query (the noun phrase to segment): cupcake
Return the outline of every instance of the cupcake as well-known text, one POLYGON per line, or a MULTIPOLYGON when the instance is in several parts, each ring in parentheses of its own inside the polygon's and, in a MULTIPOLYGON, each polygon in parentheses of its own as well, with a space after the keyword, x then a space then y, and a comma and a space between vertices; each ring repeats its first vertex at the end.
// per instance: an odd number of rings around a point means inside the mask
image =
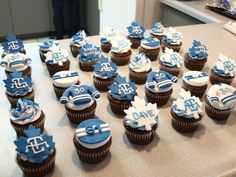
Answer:
POLYGON ((139 47, 139 53, 143 53, 149 58, 150 58, 151 61, 155 61, 156 60, 158 55, 160 51, 160 41, 156 38, 144 38, 143 40, 142 38, 141 45, 139 47))
POLYGON ((144 33, 145 31, 144 27, 140 25, 136 22, 133 22, 130 24, 131 25, 127 27, 128 32, 128 36, 127 36, 131 43, 132 43, 131 48, 135 48, 134 49, 138 48, 138 45, 139 47, 141 41, 144 37, 144 33))
POLYGON ((21 136, 15 141, 14 142, 16 146, 17 155, 16 157, 16 161, 19 166, 25 175, 28 176, 40 177, 45 176, 50 173, 53 169, 54 168, 55 160, 56 153, 55 144, 53 141, 52 136, 47 135, 46 133, 42 134, 39 133, 41 132, 40 128, 36 128, 32 125, 30 125, 28 129, 24 131, 24 136, 21 136))
POLYGON ((182 65, 183 65, 183 60, 180 54, 176 52, 175 53, 172 49, 166 48, 165 47, 165 51, 160 57, 160 63, 159 61, 160 66, 160 70, 163 70, 170 73, 175 76, 176 76, 180 73, 182 65))
POLYGON ((28 99, 34 101, 34 95, 32 83, 32 78, 27 76, 20 72, 15 71, 9 75, 6 80, 3 80, 4 84, 5 82, 6 91, 6 95, 12 107, 16 107, 17 101, 19 99, 28 99))
POLYGON ((16 107, 11 110, 11 114, 10 119, 11 124, 15 130, 17 135, 19 136, 23 136, 24 135, 23 131, 28 129, 29 125, 32 125, 37 128, 40 128, 42 134, 44 127, 45 117, 43 111, 40 109, 39 104, 30 100, 26 100, 18 99, 16 107))
POLYGON ((83 161, 89 163, 97 163, 102 161, 108 156, 112 142, 112 137, 109 125, 103 121, 99 119, 91 118, 80 123, 77 128, 73 140, 75 148, 77 152, 79 158, 83 161))
POLYGON ((164 106, 168 101, 173 91, 172 86, 172 84, 177 82, 177 78, 171 74, 165 71, 159 70, 149 73, 148 75, 145 87, 145 94, 148 102, 155 103, 158 105, 156 106, 164 106))
POLYGON ((206 92, 205 103, 205 109, 206 113, 208 116, 209 117, 216 120, 227 120, 236 104, 236 89, 233 87, 229 85, 222 83, 220 84, 218 86, 218 84, 211 86, 209 90, 206 92))
POLYGON ((45 55, 49 50, 50 52, 52 48, 56 46, 59 46, 59 43, 56 41, 52 40, 48 39, 50 40, 45 40, 40 42, 39 45, 39 54, 42 62, 45 62, 46 57, 45 55))
POLYGON ((116 78, 114 83, 110 86, 109 87, 109 91, 107 95, 109 101, 110 107, 113 113, 119 115, 124 116, 125 114, 124 110, 129 108, 131 105, 131 101, 135 100, 134 99, 134 96, 137 95, 136 90, 137 88, 134 82, 128 81, 126 81, 126 78, 119 75, 116 78))
POLYGON ((109 53, 111 57, 111 60, 119 66, 124 65, 125 65, 129 62, 132 52, 130 47, 131 45, 130 41, 124 38, 120 37, 115 37, 117 38, 113 38, 111 41, 112 46, 110 51, 109 53))
POLYGON ((144 84, 146 82, 148 74, 149 73, 152 71, 151 65, 151 61, 144 53, 140 53, 140 54, 132 59, 129 65, 129 79, 137 84, 144 84))
POLYGON ((54 91, 58 100, 60 100, 60 98, 65 90, 69 87, 73 85, 79 85, 80 83, 79 79, 79 75, 77 71, 59 71, 53 75, 53 85, 54 91))
POLYGON ((84 44, 88 42, 88 40, 86 36, 86 34, 84 30, 82 30, 78 31, 74 36, 72 36, 70 45, 70 49, 73 56, 73 57, 77 57, 80 52, 80 50, 84 44))
POLYGON ((179 52, 182 45, 182 41, 183 37, 182 33, 176 31, 174 28, 171 27, 169 28, 168 29, 163 37, 161 44, 162 42, 162 49, 164 52, 166 47, 172 49, 177 52, 179 52))
POLYGON ((50 76, 52 77, 55 73, 60 71, 69 70, 70 68, 70 61, 68 57, 69 55, 67 50, 57 47, 55 47, 50 51, 45 54, 46 57, 45 62, 50 76))
POLYGON ((2 43, 3 51, 2 57, 3 59, 6 55, 10 54, 14 54, 19 53, 26 54, 26 50, 24 49, 24 45, 22 41, 18 39, 17 39, 15 35, 10 34, 6 37, 6 41, 2 43))
POLYGON ((117 75, 117 67, 115 63, 111 62, 108 61, 108 58, 107 58, 102 55, 99 60, 94 66, 93 81, 95 88, 99 90, 100 91, 108 91, 108 86, 109 86, 113 83, 115 78, 117 75))
POLYGON ((200 100, 203 96, 206 90, 208 85, 209 79, 208 73, 199 71, 187 71, 189 72, 185 72, 183 76, 182 87, 184 89, 187 91, 190 91, 191 95, 191 96, 195 96, 200 98, 200 100))
POLYGON ((77 124, 87 119, 94 117, 95 111, 97 105, 96 100, 100 97, 100 93, 95 89, 94 88, 87 85, 73 85, 66 89, 60 99, 60 102, 65 105, 66 112, 70 122, 76 124, 77 124))
POLYGON ((100 33, 101 37, 100 39, 101 45, 101 50, 106 53, 110 53, 109 52, 111 48, 111 40, 112 38, 117 36, 118 34, 118 32, 114 29, 110 27, 105 27, 103 31, 100 33))
POLYGON ((136 95, 133 102, 132 100, 132 106, 128 108, 130 109, 125 110, 126 115, 123 121, 123 123, 125 130, 126 135, 130 142, 140 145, 144 145, 148 144, 152 141, 155 136, 158 122, 159 110, 157 110, 156 105, 151 103, 146 103, 144 99, 142 99, 137 96, 136 95))
POLYGON ((154 24, 151 29, 150 33, 150 37, 158 38, 159 40, 160 41, 161 41, 165 33, 165 29, 161 22, 158 22, 154 24))
POLYGON ((5 73, 8 75, 12 73, 16 70, 17 71, 21 72, 25 75, 29 76, 30 78, 32 71, 32 70, 30 66, 30 63, 33 61, 24 54, 22 53, 11 53, 6 55, 2 58, 2 59, 0 63, 1 66, 4 67, 5 67, 5 73))
POLYGON ((236 66, 235 61, 227 57, 227 56, 220 53, 217 61, 213 66, 211 70, 210 76, 210 80, 211 84, 215 84, 224 83, 229 85, 233 82, 234 76, 235 78, 236 66))
POLYGON ((79 61, 79 65, 81 70, 86 71, 93 71, 93 65, 96 64, 99 59, 99 58, 101 54, 101 52, 100 47, 94 46, 93 44, 87 43, 80 49, 80 53, 77 57, 79 61))
POLYGON ((190 70, 195 70, 200 71, 202 70, 204 66, 207 61, 208 55, 208 51, 204 45, 202 45, 200 41, 194 40, 193 43, 193 45, 188 51, 185 55, 184 58, 185 67, 190 70))

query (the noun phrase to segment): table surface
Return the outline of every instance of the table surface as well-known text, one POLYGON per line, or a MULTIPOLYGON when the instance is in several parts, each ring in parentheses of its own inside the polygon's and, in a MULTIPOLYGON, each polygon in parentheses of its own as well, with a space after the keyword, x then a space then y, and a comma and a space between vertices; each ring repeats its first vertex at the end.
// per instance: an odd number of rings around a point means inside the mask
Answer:
MULTIPOLYGON (((236 166, 236 110, 234 110, 226 123, 218 123, 210 119, 205 114, 201 125, 196 132, 183 134, 174 130, 171 125, 170 108, 173 100, 177 99, 181 86, 181 81, 182 73, 178 76, 179 80, 174 86, 174 92, 168 104, 160 108, 159 125, 156 136, 151 144, 144 146, 138 146, 130 143, 124 133, 124 129, 122 123, 122 119, 118 118, 111 112, 106 95, 106 93, 102 93, 97 105, 96 116, 107 122, 111 127, 113 140, 109 156, 101 163, 94 165, 84 163, 80 161, 76 153, 72 140, 75 130, 75 126, 71 125, 68 120, 63 106, 56 99, 52 85, 52 81, 48 74, 46 67, 39 59, 38 48, 37 44, 30 44, 26 46, 27 55, 32 58, 32 76, 35 92, 35 101, 39 103, 46 116, 46 122, 45 124, 46 132, 52 135, 56 144, 57 151, 55 169, 49 176, 57 177, 80 176, 121 176, 133 177, 146 176, 150 177, 154 176, 169 177, 201 177, 205 176, 212 177, 229 172, 232 176, 236 175, 234 169, 236 166)), ((220 51, 235 59, 236 53, 235 47, 236 41, 236 36, 222 29, 223 24, 208 24, 206 25, 198 25, 176 28, 184 34, 183 46, 181 51, 182 57, 191 45, 192 39, 197 39, 207 46, 209 53, 209 59, 203 71, 209 72, 210 68, 216 59, 220 51)), ((23 176, 21 171, 15 161, 15 146, 13 142, 16 138, 15 132, 10 124, 9 117, 10 106, 5 96, 5 90, 3 82, 0 87, 0 114, 0 169, 2 177, 14 177, 23 176)), ((81 83, 86 84, 92 84, 92 72, 84 72, 80 71, 77 60, 71 56, 71 69, 79 71, 81 83)), ((128 76, 128 66, 117 67, 119 74, 123 76, 128 76)), ((99 46, 99 36, 89 37, 90 42, 99 46)), ((138 95, 144 98, 144 85, 138 85, 138 95)), ((60 40, 61 47, 69 49, 69 40, 60 40)), ((153 61, 152 66, 153 70, 158 69, 158 63, 153 61)), ((6 77, 2 68, 0 74, 1 80, 6 77)), ((133 56, 138 54, 138 50, 133 50, 133 56)), ((235 79, 232 85, 236 87, 235 79)), ((187 70, 183 67, 182 72, 187 70)))

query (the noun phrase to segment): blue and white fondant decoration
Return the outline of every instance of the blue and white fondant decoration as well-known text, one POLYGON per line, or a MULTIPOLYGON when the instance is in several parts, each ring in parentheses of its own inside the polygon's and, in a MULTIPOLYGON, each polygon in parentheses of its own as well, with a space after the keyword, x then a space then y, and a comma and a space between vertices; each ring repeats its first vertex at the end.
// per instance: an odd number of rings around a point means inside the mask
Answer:
POLYGON ((173 102, 172 107, 173 112, 179 116, 185 118, 190 119, 194 118, 195 119, 199 119, 203 114, 203 112, 201 108, 202 106, 202 104, 199 98, 194 96, 191 96, 191 94, 189 91, 185 91, 185 90, 181 88, 181 92, 179 93, 180 97, 175 101, 173 102))
POLYGON ((39 119, 42 113, 41 108, 40 110, 39 104, 33 101, 25 99, 24 100, 20 99, 18 99, 16 107, 11 110, 11 117, 10 117, 13 122, 22 125, 27 124, 35 121, 39 119))
POLYGON ((50 51, 45 54, 46 58, 45 60, 46 64, 53 65, 57 65, 62 66, 68 61, 68 57, 69 55, 68 51, 57 46, 58 47, 53 47, 50 51))
POLYGON ((210 87, 210 89, 206 92, 206 96, 211 106, 215 108, 216 109, 221 110, 225 110, 234 108, 236 104, 236 89, 233 87, 229 85, 222 83, 220 84, 216 84, 210 87))
POLYGON ((161 22, 157 22, 152 26, 151 31, 151 33, 155 35, 160 35, 161 36, 165 34, 165 29, 161 22))
POLYGON ((160 41, 156 38, 144 38, 143 40, 142 38, 141 45, 144 49, 146 49, 150 50, 160 48, 160 41))
POLYGON ((183 76, 183 81, 189 85, 192 86, 200 87, 208 84, 209 80, 209 76, 208 73, 199 71, 187 71, 189 72, 185 72, 183 76))
POLYGON ((79 60, 86 61, 97 61, 101 54, 101 50, 100 47, 94 46, 93 44, 87 43, 80 49, 80 54, 78 56, 79 60))
POLYGON ((6 41, 2 43, 3 49, 5 54, 6 53, 18 53, 23 51, 24 50, 24 46, 22 41, 18 39, 17 39, 15 35, 10 34, 6 37, 6 41))
POLYGON ((66 105, 69 108, 73 110, 81 110, 85 109, 89 107, 93 104, 96 99, 100 98, 100 93, 94 88, 90 86, 86 85, 75 85, 71 86, 65 90, 60 100, 61 103, 66 105))
POLYGON ((126 78, 119 75, 115 78, 115 82, 110 86, 109 87, 109 94, 114 98, 120 100, 132 100, 137 93, 136 92, 137 87, 134 82, 128 81, 126 81, 126 78))
POLYGON ((140 24, 136 22, 132 22, 130 26, 127 27, 128 31, 128 37, 133 38, 143 38, 144 36, 144 34, 145 30, 143 26, 139 25, 140 24))
POLYGON ((167 43, 171 45, 180 45, 182 43, 183 37, 182 33, 176 31, 174 28, 170 27, 169 27, 166 33, 163 37, 163 40, 167 43))
POLYGON ((135 72, 147 72, 151 70, 151 61, 144 53, 140 53, 138 56, 136 56, 130 61, 129 68, 135 72))
POLYGON ((78 31, 74 36, 72 36, 71 40, 71 44, 72 44, 80 48, 81 47, 88 42, 88 37, 87 39, 86 34, 84 30, 82 30, 78 31))
POLYGON ((14 141, 14 142, 16 146, 16 150, 22 160, 32 162, 30 163, 35 163, 39 164, 44 162, 43 161, 49 157, 55 150, 55 144, 53 141, 52 136, 48 136, 47 134, 41 134, 40 136, 40 128, 36 128, 32 125, 30 125, 28 129, 24 131, 25 136, 22 136, 17 139, 19 140, 14 141))
POLYGON ((166 47, 165 50, 165 52, 160 56, 160 60, 162 63, 164 65, 171 68, 178 68, 182 67, 183 63, 183 59, 179 53, 178 52, 174 52, 173 49, 170 49, 166 47))
POLYGON ((171 90, 172 88, 173 83, 176 83, 178 81, 177 77, 165 71, 161 70, 157 70, 150 73, 148 75, 146 83, 146 88, 152 92, 155 93, 165 92, 171 90))
POLYGON ((14 71, 14 72, 9 75, 11 76, 7 76, 7 79, 2 81, 5 83, 6 91, 9 95, 18 96, 23 96, 32 91, 32 78, 25 75, 21 72, 14 71))
POLYGON ((89 149, 94 149, 102 146, 108 142, 110 140, 111 136, 110 126, 102 120, 93 118, 94 119, 89 119, 84 121, 79 124, 76 130, 76 138, 80 145, 81 145, 89 149))
POLYGON ((100 57, 98 62, 94 65, 93 64, 94 70, 94 76, 102 79, 105 79, 114 77, 117 73, 117 66, 114 62, 108 61, 108 58, 107 58, 102 55, 100 56, 102 57, 100 57))
POLYGON ((195 59, 201 60, 206 59, 207 59, 208 55, 208 51, 206 47, 207 46, 202 45, 200 41, 194 40, 193 42, 193 46, 188 50, 188 54, 190 58, 195 59))
POLYGON ((236 66, 235 61, 227 57, 227 56, 220 53, 218 57, 218 59, 216 63, 214 65, 212 69, 215 73, 220 75, 224 77, 234 77, 235 75, 236 70, 236 66))
POLYGON ((151 131, 153 126, 156 125, 157 125, 158 121, 159 111, 156 106, 156 104, 148 103, 142 98, 135 96, 134 101, 131 102, 132 106, 128 109, 123 111, 126 113, 125 122, 127 124, 131 127, 143 131, 151 131))
POLYGON ((38 45, 39 45, 40 50, 45 51, 47 51, 52 50, 50 49, 56 46, 59 46, 59 43, 57 41, 49 39, 50 40, 45 40, 41 41, 38 45))
POLYGON ((112 48, 111 46, 111 51, 115 53, 124 53, 128 52, 131 48, 131 44, 132 45, 129 39, 128 41, 126 38, 120 37, 116 37, 111 40, 112 48))
POLYGON ((78 83, 79 79, 79 73, 76 71, 68 70, 70 71, 60 71, 54 74, 53 77, 53 84, 58 87, 66 88, 72 85, 74 85, 78 83))
POLYGON ((111 27, 108 27, 108 26, 104 28, 102 32, 100 32, 101 37, 100 40, 101 43, 110 43, 111 39, 119 35, 118 31, 111 27))

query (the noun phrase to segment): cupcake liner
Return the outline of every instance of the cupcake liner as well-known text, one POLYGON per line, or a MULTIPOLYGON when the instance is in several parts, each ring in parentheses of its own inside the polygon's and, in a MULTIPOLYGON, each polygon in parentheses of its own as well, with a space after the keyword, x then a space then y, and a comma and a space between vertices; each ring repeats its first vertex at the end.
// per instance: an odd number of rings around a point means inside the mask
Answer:
POLYGON ((153 70, 151 68, 149 71, 145 72, 135 72, 131 69, 129 67, 129 80, 135 82, 137 84, 145 84, 147 79, 148 74, 153 70))
POLYGON ((162 46, 162 51, 164 52, 165 51, 165 47, 170 48, 168 49, 173 49, 173 51, 178 52, 180 51, 182 45, 182 41, 180 45, 171 45, 167 43, 166 43, 164 39, 163 38, 161 42, 162 46))
POLYGON ((109 86, 113 83, 116 76, 114 76, 111 78, 105 79, 101 79, 94 76, 93 77, 93 82, 96 89, 100 91, 107 91, 109 90, 108 86, 109 86))
POLYGON ((141 40, 144 38, 134 38, 128 37, 128 38, 132 44, 131 47, 133 49, 137 49, 141 42, 141 40))
POLYGON ((186 118, 182 118, 175 114, 172 110, 171 108, 171 113, 172 117, 171 121, 173 128, 174 128, 179 131, 182 132, 192 132, 196 130, 200 124, 202 117, 201 117, 198 119, 193 119, 195 118, 190 119, 186 118))
POLYGON ((50 173, 53 169, 55 165, 56 148, 55 150, 54 148, 54 152, 46 159, 40 164, 28 162, 29 161, 24 161, 21 159, 20 158, 18 154, 16 158, 17 163, 20 167, 23 172, 26 176, 35 177, 40 177, 45 176, 50 173))
POLYGON ((112 138, 110 138, 110 139, 107 143, 100 147, 95 149, 89 149, 84 147, 80 145, 76 138, 76 135, 74 135, 73 140, 74 145, 76 149, 78 156, 82 161, 89 163, 97 163, 103 161, 107 156, 110 150, 111 142, 112 144, 112 138))
POLYGON ((211 69, 210 77, 210 81, 212 85, 217 84, 224 83, 230 85, 233 81, 234 77, 224 77, 217 74, 213 71, 211 69))
POLYGON ((36 121, 28 123, 23 125, 19 124, 16 123, 11 120, 10 119, 11 124, 16 132, 17 135, 19 136, 23 136, 24 134, 24 132, 23 131, 28 129, 29 125, 33 125, 36 128, 40 128, 41 132, 41 134, 44 130, 45 116, 43 112, 43 110, 40 116, 36 121))
POLYGON ((12 107, 16 107, 18 99, 26 99, 34 101, 34 91, 32 91, 23 96, 12 96, 6 93, 6 95, 12 107))
POLYGON ((160 65, 160 70, 162 70, 168 72, 173 75, 176 76, 180 73, 180 68, 174 68, 168 67, 162 64, 161 60, 159 63, 160 65))
POLYGON ((77 57, 80 52, 80 48, 72 44, 70 44, 70 49, 73 56, 73 57, 77 57))
POLYGON ((190 70, 199 71, 201 71, 202 70, 204 66, 207 61, 207 59, 197 60, 199 59, 194 59, 190 58, 190 57, 187 52, 184 57, 184 63, 186 68, 190 70))
POLYGON ((50 76, 52 77, 55 73, 60 71, 69 70, 70 68, 70 60, 68 60, 61 66, 60 66, 56 64, 48 64, 46 63, 47 68, 50 76))
POLYGON ((153 61, 157 60, 158 54, 159 56, 160 48, 154 49, 149 49, 151 50, 145 49, 141 46, 139 46, 138 50, 139 48, 139 53, 143 53, 152 61, 153 61))
MULTIPOLYGON (((53 84, 54 91, 56 96, 59 101, 61 97, 64 92, 68 87, 64 88, 60 87, 58 87, 53 84)), ((74 85, 79 85, 80 83, 80 81, 79 81, 74 85)))
POLYGON ((171 96, 171 95, 173 91, 173 89, 170 90, 166 92, 158 93, 154 93, 150 91, 146 88, 145 89, 145 94, 148 102, 155 103, 158 105, 156 106, 164 106, 168 101, 171 96))
POLYGON ((111 49, 111 43, 101 43, 101 50, 106 53, 110 53, 109 52, 111 49))
MULTIPOLYGON (((25 75, 29 77, 31 77, 32 72, 32 68, 29 66, 24 70, 18 72, 22 72, 24 76, 25 75)), ((8 75, 9 76, 12 72, 13 74, 13 72, 5 70, 6 75, 8 75)))
POLYGON ((45 53, 46 55, 48 51, 44 51, 40 50, 39 51, 40 58, 43 63, 45 62, 46 58, 45 53))
POLYGON ((199 87, 195 86, 191 86, 188 84, 183 80, 182 84, 182 88, 187 91, 190 91, 191 95, 191 96, 195 96, 200 98, 200 100, 203 96, 207 88, 207 85, 206 85, 199 87))
POLYGON ((163 36, 164 35, 155 35, 151 33, 150 32, 150 37, 155 38, 157 38, 161 43, 163 36))
POLYGON ((98 60, 92 61, 85 61, 79 60, 79 65, 81 70, 84 71, 93 71, 94 70, 93 65, 97 63, 98 60))
POLYGON ((83 110, 79 110, 77 111, 69 109, 67 106, 65 106, 66 112, 68 118, 71 123, 78 124, 83 121, 89 118, 90 118, 94 117, 95 113, 95 111, 97 104, 95 100, 94 103, 89 107, 83 110))
POLYGON ((109 53, 111 57, 111 60, 119 66, 125 65, 129 62, 131 54, 132 54, 131 50, 123 54, 118 54, 111 51, 109 53))

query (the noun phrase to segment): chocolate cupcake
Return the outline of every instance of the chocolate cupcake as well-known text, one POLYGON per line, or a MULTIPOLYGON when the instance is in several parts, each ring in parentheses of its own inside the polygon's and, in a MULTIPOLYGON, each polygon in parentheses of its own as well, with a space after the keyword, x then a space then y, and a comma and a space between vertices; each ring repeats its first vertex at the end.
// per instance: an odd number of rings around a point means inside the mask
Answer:
POLYGON ((47 68, 50 76, 52 77, 56 72, 68 70, 70 69, 70 61, 68 57, 69 55, 67 50, 57 47, 53 47, 51 51, 47 52, 45 61, 46 63, 47 68))
POLYGON ((14 142, 16 146, 17 155, 16 160, 17 163, 23 172, 26 176, 38 177, 42 177, 47 175, 48 174, 53 170, 55 162, 55 158, 56 154, 55 144, 52 139, 52 136, 48 136, 47 134, 40 134, 41 131, 40 128, 35 128, 34 126, 30 125, 28 129, 24 131, 24 136, 21 136, 15 141, 14 142))
POLYGON ((220 84, 218 86, 218 84, 211 86, 211 88, 206 92, 205 103, 205 109, 207 116, 215 120, 227 120, 236 104, 236 89, 233 87, 229 85, 222 83, 220 84))
POLYGON ((189 72, 185 72, 183 76, 182 87, 184 89, 187 91, 190 91, 191 95, 191 96, 195 96, 200 98, 200 100, 203 96, 207 88, 209 80, 209 77, 207 73, 206 72, 194 71, 187 71, 189 72))
POLYGON ((156 22, 152 27, 150 33, 150 37, 156 38, 160 40, 158 41, 162 41, 163 36, 165 35, 165 29, 161 22, 156 22))
POLYGON ((176 31, 174 28, 171 27, 169 28, 168 29, 163 37, 162 42, 161 40, 162 46, 162 51, 166 51, 165 50, 166 47, 172 49, 177 52, 179 52, 182 45, 182 41, 183 37, 182 33, 176 31))
POLYGON ((190 92, 183 89, 181 89, 180 96, 177 100, 173 102, 171 109, 172 123, 173 128, 181 132, 191 132, 196 130, 200 124, 201 121, 203 116, 203 112, 201 108, 202 107, 202 103, 201 103, 199 98, 194 96, 191 96, 190 92))
POLYGON ((132 100, 132 106, 128 108, 130 109, 125 110, 126 115, 123 121, 123 124, 125 128, 125 132, 127 137, 129 141, 135 144, 142 145, 150 144, 155 136, 157 127, 159 112, 159 110, 157 110, 156 105, 151 103, 146 103, 144 99, 142 99, 137 96, 136 95, 133 102, 132 100))
POLYGON ((141 41, 144 37, 144 33, 145 31, 144 27, 140 25, 136 22, 132 22, 130 25, 130 26, 127 27, 128 31, 128 35, 127 36, 131 43, 132 43, 131 48, 135 49, 139 47, 137 46, 139 46, 141 41))
POLYGON ((177 82, 177 78, 171 74, 165 71, 159 70, 155 71, 154 71, 148 74, 148 76, 145 87, 145 94, 148 102, 155 103, 158 105, 156 106, 164 106, 168 101, 173 91, 172 86, 172 84, 177 82))
POLYGON ((115 63, 111 62, 108 61, 108 58, 107 58, 102 55, 99 60, 94 66, 93 81, 95 88, 99 90, 100 91, 107 91, 109 90, 108 86, 109 86, 113 83, 115 78, 117 75, 117 67, 115 63))
POLYGON ((77 128, 73 140, 75 148, 80 159, 81 160, 88 163, 97 163, 102 161, 108 156, 112 142, 112 137, 109 125, 103 121, 99 119, 91 118, 80 123, 77 128))
POLYGON ((45 62, 46 57, 45 54, 50 51, 51 51, 52 48, 56 46, 59 46, 59 43, 57 41, 49 39, 50 40, 45 40, 40 42, 39 45, 39 52, 40 58, 42 62, 45 62))
POLYGON ((4 84, 5 82, 6 91, 6 95, 12 107, 16 107, 17 101, 19 99, 28 99, 34 101, 34 93, 32 83, 32 78, 27 76, 20 72, 15 71, 9 75, 6 80, 3 80, 4 84))
POLYGON ((100 33, 101 39, 100 37, 101 46, 101 50, 106 53, 110 53, 109 52, 111 48, 111 39, 117 36, 118 36, 118 32, 114 29, 110 27, 105 27, 103 31, 100 33))
POLYGON ((109 53, 111 57, 111 60, 119 66, 124 65, 125 65, 129 62, 132 52, 130 47, 131 45, 130 41, 124 38, 120 37, 115 37, 117 38, 113 38, 111 42, 112 46, 110 51, 109 53))
POLYGON ((144 38, 143 40, 142 38, 141 45, 139 47, 139 53, 143 53, 149 58, 150 58, 151 61, 155 61, 157 58, 160 51, 160 41, 156 38, 144 38))
POLYGON ((129 79, 137 84, 145 84, 145 83, 147 79, 148 73, 150 73, 152 71, 151 64, 151 60, 143 53, 140 54, 132 59, 129 65, 129 79))
POLYGON ((71 86, 74 85, 79 85, 80 83, 79 79, 79 75, 77 71, 59 71, 53 75, 53 85, 54 91, 58 100, 60 100, 60 98, 65 90, 71 86))
POLYGON ((217 61, 213 66, 211 70, 210 76, 210 80, 211 84, 215 84, 224 83, 230 85, 235 77, 236 68, 236 64, 235 64, 234 60, 231 59, 227 57, 227 56, 220 53, 217 61))
POLYGON ((94 117, 95 111, 97 105, 96 100, 100 97, 100 93, 95 89, 94 88, 87 85, 73 85, 66 89, 60 99, 60 102, 65 105, 66 112, 69 120, 72 123, 77 124, 87 119, 94 117))
POLYGON ((77 57, 77 58, 79 61, 79 65, 81 70, 86 71, 93 71, 93 65, 96 64, 99 59, 99 58, 101 54, 101 52, 100 47, 94 46, 93 44, 87 43, 81 48, 80 53, 77 57))
POLYGON ((183 60, 180 54, 176 52, 175 53, 172 49, 166 48, 165 47, 165 52, 160 56, 160 60, 159 62, 160 66, 160 70, 163 70, 172 74, 172 75, 176 76, 180 73, 182 65, 183 65, 183 60))
POLYGON ((78 31, 74 36, 72 36, 70 44, 70 49, 73 56, 73 57, 77 57, 80 52, 80 50, 84 44, 85 44, 89 41, 88 40, 86 36, 86 34, 84 30, 82 30, 78 31))
POLYGON ((134 82, 128 81, 126 81, 126 78, 119 75, 116 78, 114 83, 110 86, 109 87, 109 91, 107 95, 109 101, 110 107, 112 112, 117 115, 124 116, 125 114, 124 110, 129 108, 131 105, 131 101, 135 100, 134 99, 134 96, 137 95, 136 90, 137 88, 134 82))
POLYGON ((208 56, 208 52, 205 46, 200 43, 202 42, 195 40, 193 42, 193 46, 188 50, 188 54, 187 52, 184 57, 185 57, 184 61, 185 65, 186 68, 190 70, 195 70, 200 71, 202 70, 204 66, 207 61, 208 56))

